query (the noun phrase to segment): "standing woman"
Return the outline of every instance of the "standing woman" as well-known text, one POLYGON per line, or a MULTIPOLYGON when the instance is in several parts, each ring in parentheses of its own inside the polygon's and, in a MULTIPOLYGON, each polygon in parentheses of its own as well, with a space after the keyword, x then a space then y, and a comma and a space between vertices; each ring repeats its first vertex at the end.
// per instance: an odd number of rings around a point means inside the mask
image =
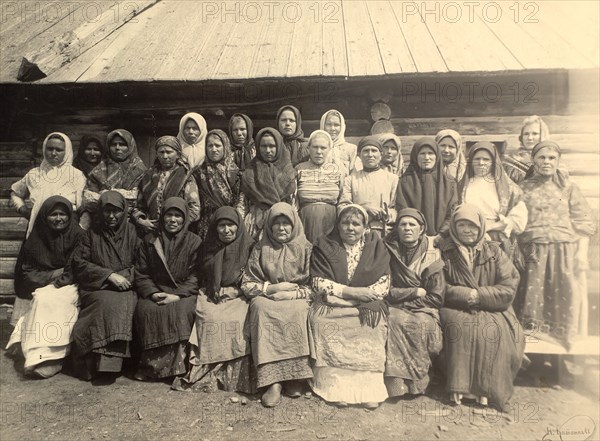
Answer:
POLYGON ((282 387, 287 395, 295 398, 301 395, 303 387, 303 381, 312 377, 312 370, 309 363, 309 349, 307 323, 310 293, 310 282, 309 273, 311 246, 304 234, 302 224, 296 211, 291 205, 282 202, 273 205, 267 213, 262 237, 251 253, 243 276, 241 288, 243 292, 251 301, 249 310, 250 338, 254 363, 257 369, 257 388, 269 387, 262 396, 262 404, 266 407, 273 407, 280 403, 282 387))
POLYGON ((337 204, 340 198, 345 176, 344 172, 345 168, 339 166, 340 162, 331 162, 333 143, 327 131, 317 130, 311 134, 308 144, 309 160, 300 164, 296 168, 298 174, 297 179, 297 201, 300 218, 303 224, 307 238, 312 244, 319 236, 330 233, 335 225, 337 204))
POLYGON ((192 170, 203 163, 205 159, 205 143, 207 131, 207 125, 205 119, 197 113, 186 113, 181 119, 179 125, 179 132, 177 136, 183 148, 183 154, 192 170))
POLYGON ((522 329, 513 311, 512 305, 519 280, 519 274, 509 258, 497 243, 486 240, 485 218, 475 205, 463 204, 454 211, 450 224, 450 237, 443 242, 442 248, 447 286, 444 307, 439 311, 444 332, 444 348, 447 382, 446 387, 452 402, 460 405, 462 398, 474 398, 483 406, 490 404, 504 411, 509 410, 508 402, 513 392, 513 382, 520 368, 525 342, 522 329))
POLYGON ((136 224, 146 232, 157 231, 164 201, 172 197, 180 197, 185 200, 187 207, 188 223, 198 220, 200 213, 200 204, 197 184, 185 159, 182 155, 182 148, 178 138, 171 136, 162 136, 155 142, 156 158, 154 165, 144 173, 140 185, 136 206, 132 213, 132 217, 136 224))
POLYGON ((281 202, 292 203, 296 188, 296 171, 291 163, 288 151, 279 132, 275 129, 267 127, 258 132, 255 143, 258 147, 257 155, 252 161, 250 165, 242 174, 241 191, 247 199, 247 212, 245 218, 245 224, 250 236, 256 239, 262 230, 266 211, 276 203, 281 202))
POLYGON ((206 161, 196 169, 195 176, 199 184, 201 207, 201 215, 198 227, 198 235, 204 240, 214 213, 219 208, 223 206, 236 207, 243 219, 244 213, 244 197, 240 190, 241 173, 235 162, 231 150, 229 139, 226 133, 218 129, 214 129, 208 132, 206 139, 206 161))
POLYGON ((79 317, 73 328, 73 352, 75 362, 80 362, 75 367, 75 374, 84 379, 89 380, 98 373, 107 372, 117 373, 121 371, 123 359, 130 357, 130 343, 132 339, 132 321, 138 295, 133 291, 134 275, 134 264, 138 256, 140 243, 134 225, 127 221, 127 202, 121 193, 114 191, 107 191, 101 195, 98 202, 97 221, 84 237, 73 259, 74 272, 79 286, 80 304, 80 312, 79 317))
POLYGON ((367 232, 368 213, 358 205, 350 205, 341 210, 335 230, 326 236, 321 236, 314 245, 311 261, 312 286, 315 297, 309 316, 311 356, 314 360, 312 387, 313 391, 327 401, 342 407, 352 404, 360 404, 369 409, 376 409, 388 396, 384 383, 385 353, 388 308, 383 299, 389 290, 390 282, 389 255, 383 242, 375 232, 367 232))
POLYGON ((545 122, 537 115, 533 115, 528 117, 523 121, 519 137, 520 145, 519 149, 512 155, 504 158, 503 163, 505 169, 510 179, 519 185, 525 180, 527 172, 532 165, 532 151, 536 144, 546 140, 550 137, 549 129, 545 122))
POLYGON ((423 137, 416 141, 411 151, 410 163, 406 171, 400 180, 396 201, 396 209, 413 208, 419 211, 425 216, 427 228, 426 232, 428 236, 439 236, 435 239, 438 243, 440 234, 448 231, 448 222, 453 208, 457 200, 456 184, 447 178, 444 172, 444 165, 439 148, 433 138, 423 137))
POLYGON ((444 166, 444 172, 449 181, 457 183, 461 181, 467 168, 467 164, 462 144, 462 139, 459 133, 450 129, 445 129, 438 132, 435 139, 441 155, 444 166))
POLYGON ((252 160, 256 155, 256 150, 255 143, 253 138, 254 130, 253 122, 246 114, 236 113, 229 119, 229 128, 228 132, 231 140, 234 162, 242 172, 249 166, 252 160))
POLYGON ((81 138, 77 155, 73 162, 73 166, 82 171, 87 178, 92 169, 97 166, 105 155, 105 151, 103 143, 95 136, 88 136, 86 135, 81 138))
POLYGON ((138 187, 143 175, 147 168, 138 155, 136 143, 131 133, 123 129, 117 129, 110 132, 107 136, 108 155, 89 173, 86 188, 84 192, 86 211, 91 212, 95 210, 99 197, 104 191, 114 190, 123 195, 128 204, 128 211, 131 212, 135 206, 138 192, 138 187))
POLYGON ((22 248, 20 264, 15 270, 15 289, 18 297, 31 302, 31 309, 19 320, 6 348, 19 341, 25 358, 25 372, 32 372, 43 378, 47 378, 61 371, 63 360, 69 351, 71 330, 70 326, 77 318, 78 293, 70 266, 70 260, 73 252, 85 233, 79 226, 70 201, 61 196, 52 196, 42 204, 32 232, 25 242, 22 248), (57 337, 49 339, 40 338, 39 334, 31 330, 49 329, 57 327, 57 337))
POLYGON ((365 209, 369 217, 367 226, 373 230, 379 231, 380 237, 385 236, 388 226, 396 221, 396 211, 393 205, 397 190, 398 182, 398 176, 381 168, 381 163, 383 148, 378 136, 368 136, 361 139, 358 148, 358 153, 363 165, 363 170, 354 170, 345 180, 341 198, 338 208, 338 212, 348 205, 353 204, 359 205, 365 209))
POLYGON ((288 151, 291 162, 294 167, 300 163, 306 161, 308 157, 307 143, 302 128, 302 118, 299 110, 295 106, 287 105, 280 108, 277 113, 276 123, 279 131, 283 138, 284 145, 288 151))
POLYGON ((165 201, 161 213, 158 232, 145 238, 135 270, 135 290, 139 296, 134 317, 135 332, 141 348, 140 362, 134 378, 142 380, 172 377, 186 372, 186 345, 190 336, 195 317, 194 308, 198 292, 197 264, 198 254, 201 243, 200 238, 188 230, 189 216, 187 202, 180 197, 171 197, 165 201))
POLYGON ((401 141, 399 137, 391 133, 385 133, 378 136, 383 149, 382 155, 381 168, 401 177, 403 173, 404 163, 401 148, 401 141))
POLYGON ((200 271, 202 288, 197 300, 195 325, 190 338, 190 370, 186 376, 175 378, 172 388, 178 390, 192 388, 210 391, 217 389, 218 383, 226 390, 248 393, 255 393, 256 382, 247 330, 248 301, 240 288, 243 270, 254 242, 245 229, 242 216, 233 207, 223 206, 215 212, 207 237, 200 250, 200 271))
POLYGON ((320 122, 320 130, 323 130, 329 134, 333 141, 333 146, 330 159, 334 162, 341 162, 344 167, 344 173, 347 177, 354 170, 357 156, 357 146, 353 144, 346 142, 345 137, 346 126, 344 117, 339 111, 331 109, 322 115, 320 122))
POLYGON ((555 338, 568 349, 579 331, 579 318, 582 298, 576 282, 576 274, 586 269, 588 257, 577 252, 577 243, 580 238, 593 235, 596 230, 596 222, 588 205, 578 186, 570 180, 566 174, 558 169, 561 155, 561 150, 558 144, 552 141, 544 141, 537 144, 532 151, 533 167, 528 178, 521 184, 529 215, 526 229, 518 238, 527 265, 519 288, 518 309, 521 321, 527 330, 536 330, 535 336, 549 335, 555 338))
POLYGON ((389 327, 385 379, 387 389, 389 396, 401 396, 405 394, 424 394, 429 383, 429 372, 432 364, 431 358, 442 350, 442 332, 440 324, 439 309, 443 306, 445 291, 444 266, 440 252, 433 244, 433 238, 426 236, 426 220, 422 213, 412 208, 400 210, 395 229, 386 237, 385 242, 390 254, 391 280, 391 289, 385 300, 390 304, 389 327))

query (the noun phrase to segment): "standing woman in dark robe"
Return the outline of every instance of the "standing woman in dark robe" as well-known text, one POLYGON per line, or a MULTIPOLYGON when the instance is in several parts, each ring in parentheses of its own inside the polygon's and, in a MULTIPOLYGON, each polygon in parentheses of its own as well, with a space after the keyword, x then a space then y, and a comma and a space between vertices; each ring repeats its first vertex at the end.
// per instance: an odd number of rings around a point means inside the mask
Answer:
POLYGON ((462 398, 473 398, 483 406, 491 405, 503 411, 509 411, 508 402, 513 392, 513 382, 520 368, 525 342, 523 331, 513 311, 512 305, 519 281, 519 274, 508 256, 497 243, 485 239, 486 231, 485 218, 476 206, 464 203, 453 212, 450 223, 450 237, 444 240, 442 248, 447 286, 444 307, 439 311, 444 332, 444 352, 447 382, 446 387, 452 402, 460 405, 462 398))
POLYGON ((408 208, 400 211, 395 229, 386 237, 385 242, 390 255, 391 279, 391 288, 386 300, 390 306, 385 382, 389 396, 401 396, 405 394, 424 394, 429 383, 429 372, 432 364, 431 357, 438 354, 442 348, 442 332, 440 324, 439 310, 444 303, 445 283, 441 253, 433 244, 433 238, 425 235, 426 221, 422 213, 414 209, 408 208))
POLYGON ((132 339, 132 321, 138 295, 133 291, 134 275, 134 264, 138 256, 140 243, 134 225, 128 222, 127 211, 127 202, 120 192, 106 191, 100 197, 98 203, 97 222, 85 235, 73 259, 74 272, 79 286, 80 302, 80 312, 79 317, 73 328, 73 353, 76 363, 75 372, 79 377, 88 380, 98 373, 106 372, 119 373, 122 368, 123 358, 130 358, 130 343, 132 339))
POLYGON ((244 171, 250 164, 256 155, 256 149, 253 136, 254 132, 254 128, 252 120, 247 115, 239 113, 235 113, 230 119, 229 122, 228 133, 230 138, 234 161, 240 171, 244 171))
POLYGON ((296 188, 296 171, 292 165, 288 151, 279 132, 273 128, 268 127, 260 130, 256 137, 257 155, 252 161, 250 165, 242 174, 241 191, 245 195, 247 208, 245 218, 245 226, 252 238, 257 239, 263 227, 266 211, 273 205, 279 202, 293 203, 296 188))
POLYGON ((198 292, 197 262, 201 239, 188 230, 189 217, 187 202, 179 197, 171 197, 164 202, 159 222, 159 229, 157 233, 147 235, 141 248, 140 256, 135 268, 135 290, 139 296, 134 317, 135 333, 142 351, 138 368, 134 378, 140 380, 155 379, 176 376, 186 372, 186 345, 190 335, 195 318, 194 309, 198 292))
POLYGON ((440 235, 448 231, 448 220, 457 201, 456 183, 448 179, 444 171, 444 163, 438 146, 434 139, 429 137, 423 137, 416 141, 411 151, 409 166, 401 178, 398 188, 396 200, 396 209, 413 208, 421 212, 425 217, 427 226, 426 235, 431 236, 437 236, 435 242, 439 241, 440 235))
POLYGON ((86 178, 94 167, 97 166, 105 155, 105 149, 103 144, 98 137, 85 135, 81 138, 76 158, 73 162, 73 166, 83 172, 86 178))
POLYGON ((304 137, 304 133, 302 129, 302 119, 300 111, 295 106, 287 105, 280 108, 277 113, 276 123, 277 127, 283 138, 284 144, 288 151, 291 162, 294 167, 300 163, 308 160, 308 142, 304 137))

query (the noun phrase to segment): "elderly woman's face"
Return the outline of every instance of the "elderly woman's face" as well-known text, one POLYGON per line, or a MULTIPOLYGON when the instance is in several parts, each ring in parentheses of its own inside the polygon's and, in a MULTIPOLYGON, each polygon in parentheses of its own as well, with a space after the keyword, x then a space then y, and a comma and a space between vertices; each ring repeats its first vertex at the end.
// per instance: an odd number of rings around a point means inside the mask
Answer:
POLYGON ((189 118, 186 122, 183 129, 183 134, 185 139, 188 144, 195 144, 199 139, 201 135, 201 131, 197 123, 193 119, 189 118))
POLYGON ((458 154, 458 148, 453 138, 448 136, 443 138, 439 141, 438 145, 443 162, 447 165, 448 164, 455 160, 458 154))
POLYGON ((247 138, 247 128, 246 121, 241 118, 236 118, 232 125, 232 141, 237 145, 241 145, 245 143, 247 138))
POLYGON ((84 147, 83 154, 86 161, 87 162, 95 165, 99 163, 101 159, 102 153, 101 149, 97 142, 91 141, 84 147))
POLYGON ((175 166, 178 156, 177 151, 171 147, 164 145, 166 146, 160 146, 157 150, 157 157, 161 167, 164 170, 171 170, 175 166))
POLYGON ((315 136, 311 141, 309 145, 309 156, 311 161, 316 165, 322 165, 325 161, 328 155, 330 149, 329 142, 324 135, 320 134, 323 136, 315 136))
POLYGON ((220 162, 224 158, 225 152, 223 143, 220 137, 216 135, 211 135, 207 138, 206 149, 206 153, 209 159, 213 162, 220 162))
POLYGON ((47 141, 45 149, 45 156, 48 163, 53 166, 57 166, 61 164, 65 158, 66 150, 65 143, 62 139, 52 138, 47 141))
POLYGON ((262 159, 266 162, 271 162, 275 161, 276 156, 277 152, 277 145, 276 141, 272 135, 266 135, 261 138, 259 148, 259 152, 262 159))
POLYGON ((119 207, 114 206, 110 204, 106 204, 102 209, 102 216, 105 224, 108 228, 112 229, 116 229, 124 215, 124 210, 119 207))
POLYGON ((111 139, 109 147, 109 152, 112 159, 117 162, 121 162, 126 160, 128 155, 129 148, 127 142, 120 136, 116 135, 111 139))
POLYGON ((337 115, 331 114, 325 118, 326 120, 324 126, 324 130, 330 135, 333 140, 340 134, 341 130, 341 120, 337 115))
POLYGON ((281 114, 278 122, 280 134, 281 133, 286 136, 290 136, 294 134, 296 130, 297 124, 296 118, 294 112, 290 110, 284 110, 281 114))
POLYGON ((365 221, 363 217, 352 213, 344 214, 338 225, 338 231, 343 242, 348 245, 354 245, 361 239, 365 232, 366 228, 365 221))
POLYGON ((425 146, 420 149, 417 157, 417 161, 418 165, 421 170, 429 170, 433 169, 436 163, 436 153, 430 146, 425 146))
POLYGON ((399 155, 399 150, 396 144, 393 140, 389 140, 383 144, 383 152, 382 161, 385 165, 389 165, 394 163, 397 159, 399 155))
POLYGON ((560 156, 555 150, 551 148, 545 147, 538 151, 533 159, 534 169, 539 175, 546 176, 551 176, 557 171, 559 164, 560 160, 560 156))
POLYGON ((409 244, 415 243, 418 240, 424 229, 424 226, 420 225, 416 219, 410 216, 405 216, 399 219, 397 226, 397 231, 399 239, 402 243, 409 244))
POLYGON ((473 222, 466 220, 460 220, 456 222, 456 231, 460 242, 466 245, 471 245, 475 243, 479 234, 479 228, 473 222))
POLYGON ((219 221, 217 225, 217 231, 218 237, 221 242, 225 244, 229 244, 235 240, 237 236, 238 227, 233 221, 226 219, 222 219, 224 220, 219 221))
POLYGON ((293 226, 290 220, 285 216, 281 215, 276 217, 273 221, 271 225, 271 231, 273 236, 277 241, 281 243, 285 243, 289 241, 291 237, 293 226))
POLYGON ((67 228, 69 220, 69 214, 65 206, 60 205, 56 205, 48 214, 46 219, 48 225, 51 230, 59 232, 67 228))
POLYGON ((382 154, 380 150, 375 146, 367 145, 361 149, 360 156, 362 162, 365 168, 373 168, 377 167, 380 163, 382 158, 382 154))
POLYGON ((164 213, 163 218, 165 230, 169 233, 174 234, 179 232, 183 228, 185 220, 184 214, 178 209, 174 208, 170 208, 164 213))

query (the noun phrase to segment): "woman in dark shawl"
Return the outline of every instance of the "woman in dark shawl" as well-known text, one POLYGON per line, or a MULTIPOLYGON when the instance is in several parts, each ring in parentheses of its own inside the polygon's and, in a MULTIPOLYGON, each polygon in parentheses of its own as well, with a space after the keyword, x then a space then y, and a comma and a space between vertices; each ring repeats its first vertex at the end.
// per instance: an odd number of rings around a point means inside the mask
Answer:
POLYGON ((302 119, 300 111, 295 107, 291 105, 285 105, 278 110, 276 120, 277 127, 283 138, 284 145, 288 151, 291 162, 294 167, 308 159, 308 145, 307 141, 304 137, 304 133, 302 129, 302 119))
POLYGON ((485 239, 485 218, 475 205, 463 204, 453 212, 450 223, 450 236, 442 244, 442 253, 445 264, 445 273, 447 284, 445 304, 440 313, 444 338, 444 351, 447 383, 446 387, 452 402, 460 404, 462 398, 474 398, 483 406, 491 405, 503 411, 508 411, 508 402, 513 392, 513 382, 521 365, 525 341, 522 329, 513 311, 512 304, 520 276, 511 261, 498 244, 485 239))
POLYGON ((186 373, 186 347, 194 321, 194 307, 198 293, 197 260, 201 242, 200 238, 188 230, 189 217, 187 203, 183 198, 171 197, 165 201, 162 210, 159 229, 157 233, 146 236, 135 269, 135 290, 139 296, 134 317, 135 333, 142 351, 138 368, 134 378, 141 380, 170 377, 186 373))
POLYGON ((341 210, 334 231, 316 240, 311 261, 312 288, 315 298, 309 316, 311 356, 314 360, 313 377, 310 383, 313 391, 327 401, 344 407, 350 404, 360 404, 369 409, 374 409, 388 397, 384 382, 385 354, 388 309, 383 299, 388 292, 390 283, 389 256, 383 242, 375 232, 367 232, 368 214, 360 205, 347 205, 341 210), (334 336, 326 330, 335 330, 334 336))
POLYGON ((280 403, 283 382, 286 394, 292 397, 300 397, 303 387, 302 380, 312 378, 312 370, 309 363, 309 349, 307 325, 310 291, 309 269, 311 245, 305 237, 302 224, 296 211, 291 205, 282 202, 274 205, 268 210, 261 239, 251 253, 242 280, 241 290, 251 301, 249 310, 250 318, 250 337, 254 364, 257 369, 257 388, 268 387, 267 391, 262 395, 262 404, 267 407, 273 407, 280 403))
POLYGON ((247 262, 253 241, 245 229, 242 216, 233 208, 228 206, 222 206, 215 212, 207 237, 200 250, 200 269, 202 289, 197 301, 195 326, 189 341, 191 349, 190 356, 191 369, 186 376, 176 378, 172 387, 177 390, 184 390, 190 388, 208 391, 216 390, 219 384, 224 390, 248 393, 255 393, 256 382, 250 352, 250 344, 246 326, 248 307, 248 301, 240 288, 243 270, 247 262))
POLYGON ((260 130, 256 137, 257 155, 252 161, 250 165, 242 174, 241 191, 247 200, 247 212, 245 218, 245 225, 251 237, 257 238, 263 226, 266 211, 274 204, 280 202, 292 203, 296 188, 296 171, 292 165, 288 151, 283 144, 283 140, 278 131, 273 128, 268 127, 260 130))
POLYGON ((27 313, 19 319, 7 347, 20 341, 25 360, 25 372, 32 372, 44 378, 50 377, 61 370, 63 361, 69 350, 71 326, 77 318, 78 312, 77 308, 78 294, 70 264, 71 256, 85 233, 79 226, 70 201, 61 196, 52 196, 44 201, 36 218, 32 232, 22 246, 15 273, 15 290, 19 297, 33 300, 27 313), (31 333, 36 329, 52 329, 58 337, 49 339, 41 338, 37 332, 31 333))
POLYGON ((244 171, 250 164, 256 155, 256 149, 253 136, 254 132, 254 128, 252 120, 247 115, 239 113, 235 113, 230 119, 229 122, 228 133, 231 140, 231 145, 233 154, 234 162, 241 171, 244 171))
POLYGON ((433 238, 425 235, 426 221, 422 213, 412 208, 400 210, 395 229, 386 237, 385 242, 390 255, 391 277, 391 288, 386 300, 390 307, 385 383, 390 396, 400 396, 406 394, 424 394, 429 382, 429 371, 431 367, 431 357, 439 353, 442 348, 442 334, 440 325, 439 310, 444 303, 445 283, 441 253, 433 244, 433 238))
POLYGON ((229 139, 226 133, 218 129, 213 129, 206 135, 206 158, 202 165, 196 169, 195 176, 198 183, 200 193, 201 211, 200 221, 198 225, 198 235, 204 240, 208 231, 213 215, 217 209, 223 206, 235 207, 240 213, 243 219, 244 213, 244 198, 240 190, 240 182, 241 174, 232 154, 229 139))
POLYGON ((76 158, 73 162, 73 166, 82 171, 87 178, 92 169, 97 166, 105 155, 105 149, 101 140, 94 136, 84 135, 80 141, 76 158))
POLYGON ((427 226, 426 235, 431 236, 438 236, 448 230, 448 219, 457 200, 456 182, 448 180, 444 172, 444 164, 437 144, 433 138, 423 137, 416 141, 411 151, 410 163, 406 171, 400 179, 396 201, 396 209, 413 208, 421 212, 425 217, 427 226))
POLYGON ((132 339, 132 321, 137 299, 136 293, 132 290, 134 281, 134 264, 138 254, 140 243, 134 226, 127 221, 127 202, 121 193, 114 191, 107 191, 102 194, 98 202, 97 222, 85 235, 73 259, 74 272, 79 285, 80 309, 79 317, 73 328, 73 347, 74 361, 79 363, 75 366, 75 373, 82 378, 89 380, 95 373, 106 372, 120 373, 123 359, 130 357, 130 343, 132 339))
POLYGON ((188 224, 194 222, 200 217, 200 206, 198 188, 195 180, 191 173, 190 168, 186 160, 182 155, 182 148, 178 138, 171 136, 162 136, 156 141, 155 146, 157 156, 154 165, 144 173, 139 188, 137 199, 137 204, 132 214, 133 221, 146 232, 158 230, 159 219, 163 206, 163 202, 172 197, 179 197, 184 199, 187 205, 188 224))

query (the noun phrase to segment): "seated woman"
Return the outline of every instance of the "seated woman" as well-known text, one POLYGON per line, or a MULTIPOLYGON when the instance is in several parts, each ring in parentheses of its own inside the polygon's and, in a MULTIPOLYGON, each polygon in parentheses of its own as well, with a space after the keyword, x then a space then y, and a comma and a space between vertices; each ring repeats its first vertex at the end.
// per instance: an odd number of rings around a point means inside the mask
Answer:
POLYGON ((134 264, 137 258, 140 244, 135 227, 127 221, 127 202, 121 193, 114 191, 106 191, 99 197, 96 224, 88 231, 73 258, 74 273, 79 286, 80 310, 79 317, 73 328, 73 345, 74 373, 83 379, 89 380, 98 373, 108 372, 119 373, 122 368, 123 358, 130 358, 130 343, 132 339, 132 322, 138 295, 133 291, 134 275, 134 264))
POLYGON ((136 203, 138 191, 138 187, 143 175, 147 168, 137 153, 137 146, 132 134, 124 129, 115 129, 107 135, 108 155, 89 173, 84 194, 84 199, 87 216, 92 216, 97 207, 98 199, 103 192, 113 190, 122 194, 128 203, 128 214, 132 211, 136 203))
POLYGON ((445 262, 445 273, 447 284, 445 304, 440 313, 444 338, 444 351, 447 383, 446 387, 452 402, 460 404, 463 397, 475 398, 481 405, 491 405, 503 411, 508 411, 508 403, 513 391, 513 382, 520 368, 525 342, 522 329, 513 311, 512 304, 520 276, 511 261, 497 243, 486 240, 485 218, 476 206, 463 204, 454 211, 450 223, 450 236, 442 244, 442 255, 445 262))
POLYGON ((333 146, 330 159, 335 163, 341 163, 344 167, 344 175, 348 176, 355 168, 357 156, 357 146, 351 143, 346 142, 345 137, 346 126, 344 117, 339 111, 332 109, 323 114, 320 121, 320 129, 328 133, 333 141, 333 146))
POLYGON ((256 149, 253 136, 254 132, 254 128, 252 120, 247 115, 239 113, 236 113, 230 118, 228 134, 231 141, 234 162, 241 171, 244 171, 250 164, 256 155, 256 149))
POLYGON ((433 138, 423 137, 416 141, 411 151, 410 163, 406 171, 400 180, 396 201, 396 209, 413 208, 419 211, 425 216, 427 228, 426 232, 427 236, 437 236, 435 240, 437 244, 442 235, 448 231, 448 221, 457 200, 456 183, 448 179, 444 172, 444 166, 438 146, 433 138))
POLYGON ((300 163, 306 161, 308 158, 307 141, 304 137, 304 133, 302 129, 302 118, 300 112, 296 107, 289 105, 285 105, 278 110, 276 119, 277 127, 283 139, 284 145, 288 152, 291 162, 294 167, 300 163))
POLYGON ((444 167, 444 172, 449 181, 457 183, 461 181, 467 168, 467 164, 462 143, 462 139, 459 133, 450 129, 443 129, 436 134, 435 141, 437 143, 444 167))
POLYGON ((25 360, 25 373, 33 372, 44 379, 57 374, 62 368, 63 360, 69 352, 71 327, 78 317, 78 294, 70 266, 70 257, 85 233, 79 226, 70 201, 61 196, 52 196, 44 201, 37 216, 33 230, 22 247, 20 263, 15 272, 15 289, 19 297, 33 298, 30 310, 20 318, 8 343, 7 348, 20 341, 25 360), (40 331, 47 332, 48 338, 42 338, 40 331))
POLYGON ((198 225, 198 234, 203 241, 206 236, 212 217, 217 209, 223 206, 230 206, 236 208, 244 217, 244 196, 240 191, 240 184, 241 174, 232 154, 229 139, 226 133, 219 129, 215 129, 208 132, 206 139, 206 158, 203 164, 196 169, 195 176, 198 183, 200 192, 201 212, 200 221, 198 225))
POLYGON ((399 137, 391 133, 384 133, 379 135, 379 140, 383 149, 381 163, 381 168, 390 172, 400 177, 402 176, 404 169, 404 162, 401 149, 401 141, 399 137))
POLYGON ((389 326, 385 380, 389 396, 400 396, 406 394, 424 394, 429 383, 429 373, 431 366, 431 357, 438 354, 442 348, 442 334, 440 325, 439 310, 444 303, 445 283, 441 253, 433 244, 433 238, 425 235, 426 221, 422 213, 417 210, 408 208, 399 212, 396 228, 386 237, 385 242, 390 254, 391 280, 391 288, 386 300, 391 307, 388 322, 389 326))
POLYGON ((546 140, 550 137, 549 129, 546 123, 537 115, 533 115, 524 119, 521 128, 519 138, 520 145, 518 150, 514 154, 504 157, 503 161, 503 165, 508 176, 512 181, 519 185, 525 180, 528 171, 532 165, 532 151, 536 144, 546 140))
POLYGON ((184 115, 181 119, 179 125, 179 132, 177 137, 182 147, 183 156, 186 160, 192 170, 199 166, 204 162, 206 153, 205 150, 205 144, 207 132, 207 125, 205 120, 200 114, 191 112, 184 115))
POLYGON ((86 178, 94 167, 97 166, 105 155, 104 146, 98 137, 85 135, 81 138, 76 158, 73 162, 73 166, 83 172, 86 178))
POLYGON ((134 378, 140 380, 155 379, 176 376, 186 372, 186 347, 194 321, 194 308, 198 291, 197 264, 198 252, 201 242, 200 238, 188 230, 189 216, 187 202, 180 197, 171 197, 164 202, 158 233, 146 236, 135 269, 135 290, 139 297, 135 311, 134 320, 135 331, 141 350, 140 362, 134 378))
POLYGON ((328 133, 318 129, 310 135, 308 146, 309 154, 309 160, 300 164, 296 167, 297 173, 297 201, 300 218, 303 224, 307 238, 312 244, 319 236, 329 233, 334 228, 336 216, 336 206, 340 198, 345 176, 343 171, 344 167, 331 159, 333 143, 328 133))
POLYGON ((383 299, 388 292, 390 284, 389 255, 383 242, 375 232, 367 232, 368 213, 359 205, 348 205, 340 213, 335 230, 326 236, 321 236, 314 245, 310 268, 315 299, 309 317, 311 356, 314 360, 313 379, 310 383, 313 391, 327 401, 343 407, 349 404, 362 404, 369 409, 376 409, 388 396, 384 383, 385 353, 388 308, 383 299))
POLYGON ((255 393, 256 381, 250 353, 250 344, 248 336, 245 332, 247 327, 248 301, 240 289, 242 273, 247 261, 253 243, 244 226, 242 217, 233 207, 223 206, 215 212, 207 237, 200 250, 200 271, 202 288, 197 300, 195 325, 189 340, 191 369, 185 377, 175 378, 172 388, 178 390, 193 388, 208 391, 216 390, 219 383, 224 390, 248 393, 255 393))
POLYGON ((283 139, 277 130, 268 127, 260 130, 256 137, 256 144, 258 148, 257 156, 253 159, 250 165, 242 174, 241 191, 247 200, 247 212, 245 218, 245 225, 251 237, 256 239, 262 230, 267 210, 277 203, 282 202, 292 203, 296 189, 296 171, 291 164, 289 154, 283 143, 283 139))
POLYGON ((338 207, 338 212, 349 204, 356 204, 362 206, 367 212, 369 217, 367 227, 378 232, 382 238, 387 232, 388 225, 394 225, 396 218, 396 211, 393 205, 396 195, 398 183, 398 176, 381 168, 381 163, 383 148, 378 136, 369 136, 361 139, 358 148, 358 153, 363 165, 362 171, 354 170, 350 176, 346 177, 341 198, 338 207))
POLYGON ((172 197, 179 197, 184 199, 186 203, 189 223, 195 222, 200 217, 200 205, 198 187, 195 180, 185 159, 182 155, 182 148, 178 139, 172 136, 162 136, 155 142, 156 158, 154 165, 144 173, 140 185, 136 205, 131 217, 143 232, 158 231, 159 218, 163 208, 163 202, 172 197))
POLYGON ((305 237, 302 224, 297 213, 291 205, 282 202, 273 205, 267 213, 262 237, 251 253, 243 276, 241 288, 243 292, 251 301, 249 310, 250 334, 253 360, 257 370, 257 388, 269 387, 262 397, 262 404, 267 407, 274 407, 281 401, 282 382, 287 396, 300 397, 303 385, 301 381, 312 377, 312 370, 309 363, 309 349, 307 325, 310 291, 309 269, 311 245, 305 237))

